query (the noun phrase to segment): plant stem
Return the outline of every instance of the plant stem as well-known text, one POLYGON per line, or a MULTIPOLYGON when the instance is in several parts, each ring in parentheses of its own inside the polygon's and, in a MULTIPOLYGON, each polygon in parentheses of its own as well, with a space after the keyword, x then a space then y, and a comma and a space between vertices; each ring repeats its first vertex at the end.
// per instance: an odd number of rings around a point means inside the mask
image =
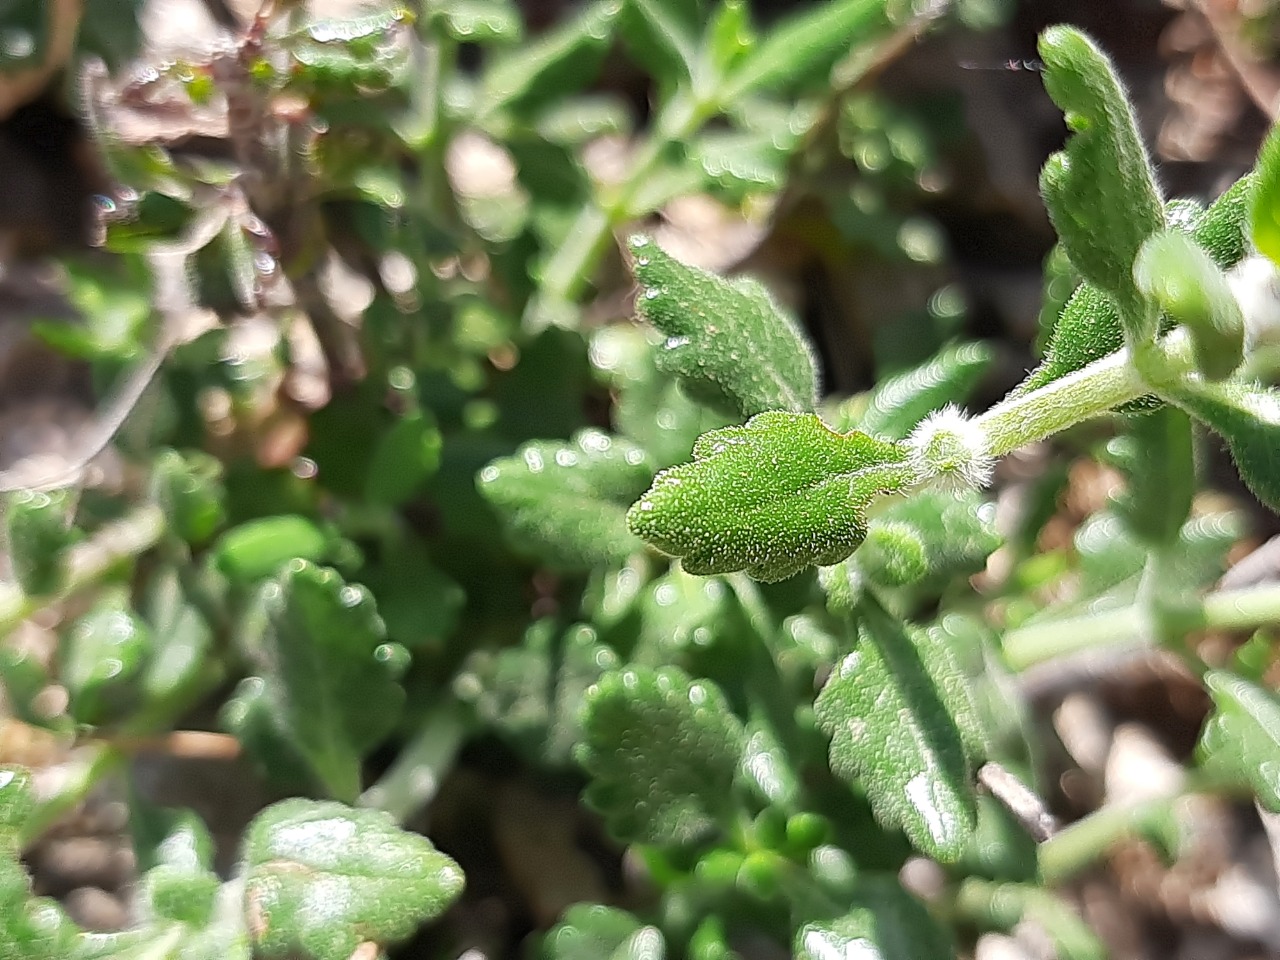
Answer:
POLYGON ((1049 436, 1089 418, 1102 414, 1148 393, 1149 389, 1132 364, 1127 350, 1120 350, 1046 386, 1005 400, 975 419, 974 423, 985 431, 988 441, 987 454, 997 457, 1049 436))
POLYGON ((42 608, 70 596, 100 580, 118 564, 156 546, 166 527, 163 513, 157 505, 144 505, 116 521, 103 526, 92 538, 69 549, 65 582, 59 590, 49 595, 27 596, 15 583, 0 583, 0 639, 6 635, 21 622, 42 608))
POLYGON ((526 319, 535 330, 554 323, 576 302, 590 282, 607 248, 614 229, 624 222, 649 212, 635 207, 636 198, 669 148, 692 137, 719 108, 716 102, 677 97, 663 110, 653 132, 639 148, 625 179, 606 202, 593 197, 583 205, 566 235, 566 239, 547 263, 542 275, 539 292, 526 310, 526 319))
MULTIPOLYGON (((1004 654, 1011 667, 1021 669, 1057 657, 1093 648, 1122 645, 1139 642, 1148 619, 1146 609, 1140 604, 1082 616, 1031 624, 1008 632, 1004 638, 1004 654)), ((1269 623, 1280 623, 1280 584, 1271 583, 1234 590, 1211 593, 1202 598, 1197 606, 1186 613, 1186 619, 1181 625, 1185 631, 1209 628, 1230 630, 1251 629, 1269 623)))
POLYGON ((1106 949, 1097 936, 1069 905, 1050 892, 1031 885, 995 882, 977 878, 968 878, 960 886, 953 904, 957 913, 984 929, 1010 930, 1025 920, 1035 921, 1057 944, 1059 956, 1075 958, 1079 960, 1106 960, 1106 949))
POLYGON ((1129 804, 1107 806, 1064 828, 1038 847, 1039 874, 1045 885, 1061 884, 1094 863, 1118 842, 1128 837, 1145 834, 1177 835, 1177 829, 1167 829, 1188 814, 1179 810, 1201 794, 1239 793, 1241 786, 1213 777, 1202 770, 1192 771, 1189 781, 1178 793, 1129 804))
POLYGON ((358 805, 382 810, 390 814, 403 824, 434 798, 445 775, 451 767, 468 731, 461 707, 456 701, 447 700, 434 707, 424 719, 418 732, 402 750, 393 764, 380 779, 359 797, 358 805))

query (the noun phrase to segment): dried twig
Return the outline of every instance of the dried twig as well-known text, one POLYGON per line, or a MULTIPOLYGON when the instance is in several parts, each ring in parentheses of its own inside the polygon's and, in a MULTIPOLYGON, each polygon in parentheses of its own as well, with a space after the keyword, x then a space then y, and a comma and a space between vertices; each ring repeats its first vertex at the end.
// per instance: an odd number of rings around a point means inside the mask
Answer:
POLYGON ((1000 763, 988 762, 978 770, 978 780, 1019 822, 1038 843, 1047 840, 1059 829, 1059 822, 1048 810, 1044 801, 1000 763))

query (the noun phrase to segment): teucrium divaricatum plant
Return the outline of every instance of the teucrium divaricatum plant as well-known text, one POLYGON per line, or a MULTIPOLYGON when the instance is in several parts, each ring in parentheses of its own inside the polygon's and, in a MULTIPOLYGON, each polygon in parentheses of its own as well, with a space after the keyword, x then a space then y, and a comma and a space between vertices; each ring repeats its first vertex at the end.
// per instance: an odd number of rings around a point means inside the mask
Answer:
MULTIPOLYGON (((1258 499, 1280 508, 1280 406, 1270 332, 1240 291, 1248 276, 1274 277, 1280 250, 1280 135, 1271 136, 1255 169, 1208 206, 1161 198, 1126 95, 1105 55, 1077 29, 1053 27, 1040 40, 1045 82, 1071 133, 1040 179, 1055 230, 1044 361, 1002 401, 979 413, 964 408, 997 354, 992 344, 953 342, 852 398, 825 397, 810 335, 760 280, 696 269, 665 251, 650 216, 676 198, 704 193, 738 206, 777 197, 830 116, 846 156, 896 137, 895 165, 915 178, 932 151, 911 111, 878 104, 865 79, 911 35, 948 14, 946 4, 831 0, 757 32, 743 0, 597 0, 527 43, 516 8, 502 0, 444 0, 332 23, 282 3, 232 55, 159 73, 166 102, 227 111, 228 140, 217 164, 166 139, 140 144, 112 135, 112 95, 86 98, 110 171, 137 195, 104 229, 117 261, 68 264, 68 289, 86 324, 42 324, 42 336, 110 376, 136 369, 155 377, 156 411, 118 444, 139 481, 116 499, 53 480, 11 497, 5 523, 13 580, 0 593, 5 631, 39 610, 67 613, 51 657, 0 642, 0 678, 15 716, 86 747, 65 789, 38 798, 25 771, 0 766, 0 957, 375 958, 435 920, 430 942, 468 950, 469 923, 448 925, 477 849, 539 860, 543 831, 510 814, 532 781, 576 812, 545 830, 627 848, 617 902, 564 904, 564 888, 606 896, 606 883, 538 883, 542 957, 731 959, 753 942, 800 957, 950 957, 975 931, 1040 925, 1063 956, 1103 958, 1103 943, 1053 891, 1127 830, 1173 834, 1179 796, 1122 821, 1099 814, 1058 831, 1035 794, 1043 776, 1036 726, 1011 673, 1092 645, 1164 644, 1202 678, 1212 706, 1188 789, 1245 791, 1277 813, 1280 702, 1266 683, 1270 641, 1260 633, 1228 663, 1204 664, 1185 639, 1195 628, 1246 629, 1280 620, 1275 586, 1208 591, 1242 520, 1197 498, 1197 424, 1221 436, 1258 499), (130 754, 191 716, 217 718, 212 737, 288 798, 256 813, 226 875, 216 873, 213 840, 195 813, 157 808, 134 781, 127 792, 140 872, 134 930, 91 935, 33 891, 17 857, 92 786, 128 769, 130 754), (1038 477, 1017 522, 1002 523, 989 490, 1005 455, 1090 421, 1080 442, 1124 476, 1124 492, 1075 529, 1069 557, 1037 553, 1062 477, 1038 477), (640 135, 627 105, 582 89, 616 50, 653 79, 652 118, 640 135), (633 275, 636 322, 596 324, 582 308, 615 248, 633 275), (359 332, 325 297, 338 260, 368 285, 359 332), (153 307, 162 326, 200 306, 223 320, 192 342, 146 340, 153 307), (596 137, 634 137, 615 177, 599 177, 582 157, 596 137), (904 886, 902 867, 918 856, 942 865, 929 903, 904 886), (509 820, 485 834, 492 811, 467 784, 496 785, 509 820), (498 187, 466 178, 477 156, 511 173, 498 187), (241 323, 248 314, 278 338, 259 352, 241 323), (489 765, 449 782, 467 744, 489 765)), ((908 224, 893 217, 849 226, 898 236, 908 224)), ((965 23, 992 5, 956 3, 965 23)))

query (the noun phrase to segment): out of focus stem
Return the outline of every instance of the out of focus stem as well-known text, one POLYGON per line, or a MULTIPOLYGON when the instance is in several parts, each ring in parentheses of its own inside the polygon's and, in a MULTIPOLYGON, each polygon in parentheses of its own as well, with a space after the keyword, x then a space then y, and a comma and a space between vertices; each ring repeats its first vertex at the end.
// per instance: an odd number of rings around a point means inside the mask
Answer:
POLYGON ((67 555, 66 574, 62 587, 56 593, 45 595, 26 595, 16 583, 0 583, 0 638, 4 637, 20 623, 42 608, 67 597, 99 581, 120 564, 135 557, 156 545, 165 531, 164 515, 158 506, 149 504, 140 507, 116 521, 105 525, 89 539, 70 548, 67 555))

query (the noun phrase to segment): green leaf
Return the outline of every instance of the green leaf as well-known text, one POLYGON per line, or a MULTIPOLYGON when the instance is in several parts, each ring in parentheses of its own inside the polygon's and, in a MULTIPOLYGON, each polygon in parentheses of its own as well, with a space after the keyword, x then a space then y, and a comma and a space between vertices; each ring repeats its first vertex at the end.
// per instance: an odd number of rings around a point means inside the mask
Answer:
POLYGON ((459 867, 421 835, 401 830, 389 815, 375 810, 352 809, 337 803, 290 799, 267 808, 249 826, 244 845, 245 882, 244 903, 255 952, 260 958, 309 958, 313 960, 348 960, 362 941, 388 945, 405 939, 423 924, 440 916, 461 894, 465 880, 459 867))
POLYGON ((1108 445, 1108 451, 1117 457, 1128 478, 1125 492, 1116 501, 1115 512, 1123 517, 1132 532, 1149 547, 1175 543, 1188 516, 1196 489, 1196 475, 1191 425, 1186 413, 1176 408, 1165 408, 1130 418, 1127 434, 1108 445))
POLYGON ((1269 812, 1280 813, 1280 698, 1271 692, 1227 671, 1214 670, 1205 675, 1205 684, 1213 700, 1214 710, 1204 728, 1197 750, 1202 764, 1231 776, 1237 782, 1246 783, 1255 793, 1260 805, 1269 812))
POLYGON ((1261 147, 1255 170, 1256 185, 1253 191, 1250 206, 1250 229, 1253 242, 1257 249, 1274 262, 1280 264, 1280 127, 1274 127, 1261 147))
POLYGON ((621 10, 621 3, 616 0, 596 0, 583 9, 579 15, 500 59, 485 73, 474 109, 477 124, 484 126, 495 111, 503 109, 526 115, 537 108, 562 99, 573 91, 589 83, 609 47, 616 20, 621 10))
POLYGON ((660 844, 680 844, 694 841, 717 826, 727 827, 734 811, 732 789, 743 748, 743 727, 728 707, 720 690, 708 681, 695 681, 674 667, 655 671, 637 667, 607 674, 588 690, 584 699, 584 739, 577 756, 593 780, 585 793, 586 802, 603 814, 612 833, 621 840, 660 844))
POLYGON ((1070 260, 1085 278, 1114 297, 1120 309, 1119 315, 1130 343, 1147 343, 1154 337, 1156 316, 1145 304, 1134 283, 1133 266, 1142 242, 1165 225, 1164 215, 1149 161, 1138 134, 1132 109, 1110 62, 1086 35, 1072 27, 1056 26, 1044 31, 1038 47, 1045 64, 1044 83, 1053 100, 1065 111, 1067 124, 1073 133, 1065 150, 1050 157, 1039 180, 1048 211, 1070 260))
POLYGON ((30 771, 22 766, 6 764, 0 766, 0 860, 18 855, 21 844, 21 830, 36 808, 30 771))
POLYGON ((885 587, 897 587, 918 581, 928 573, 928 565, 925 554, 925 545, 918 530, 912 525, 878 517, 870 523, 866 540, 857 553, 856 565, 869 582, 885 587))
POLYGON ((70 262, 66 264, 68 288, 67 294, 79 317, 78 321, 38 320, 33 324, 33 332, 56 349, 75 357, 88 360, 105 359, 124 360, 137 355, 144 340, 142 332, 153 308, 149 295, 149 273, 139 257, 120 257, 108 261, 70 262))
POLYGON ((688 84, 693 74, 702 9, 701 0, 624 0, 621 25, 621 37, 638 63, 648 71, 669 96, 678 87, 688 84))
POLYGON ((951 403, 960 403, 972 392, 987 370, 993 358, 992 348, 983 343, 966 343, 945 348, 927 362, 913 369, 881 381, 871 393, 865 410, 848 425, 869 434, 891 440, 902 439, 929 414, 951 403))
POLYGON ((640 605, 641 623, 640 633, 631 655, 633 662, 655 668, 672 663, 698 675, 705 675, 709 657, 725 661, 734 674, 742 670, 747 646, 751 636, 740 605, 734 593, 723 580, 692 575, 674 567, 648 585, 640 605))
POLYGON ((838 957, 866 960, 944 960, 954 956, 954 948, 947 934, 936 922, 922 904, 905 891, 894 877, 870 875, 859 879, 849 911, 839 918, 808 923, 797 932, 794 948, 795 960, 833 960, 838 957))
MULTIPOLYGON (((404 704, 404 692, 396 681, 399 646, 384 643, 385 628, 365 587, 348 584, 334 571, 294 559, 278 577, 263 588, 267 619, 257 676, 250 682, 279 732, 307 762, 314 776, 333 797, 352 800, 361 790, 361 758, 391 732, 404 704)), ((241 732, 233 709, 230 722, 238 736, 241 732)))
POLYGON ((138 680, 145 708, 132 721, 133 728, 166 727, 176 721, 179 715, 191 707, 201 695, 220 682, 225 672, 221 660, 215 653, 213 630, 199 608, 189 599, 177 566, 168 566, 157 571, 149 585, 142 612, 152 632, 151 652, 138 680))
POLYGON ((1245 484, 1259 499, 1273 510, 1280 511, 1280 392, 1255 383, 1231 381, 1215 384, 1192 379, 1160 386, 1159 393, 1163 398, 1181 407, 1197 419, 1205 423, 1224 438, 1245 484))
POLYGON ((103 598, 87 613, 73 622, 63 636, 58 648, 59 676, 70 698, 69 711, 79 723, 99 725, 119 720, 137 706, 138 696, 137 680, 152 649, 153 642, 149 628, 129 607, 125 596, 113 593, 103 598))
POLYGON ((380 550, 376 563, 369 563, 361 570, 365 583, 376 599, 378 609, 385 623, 388 637, 412 651, 427 650, 440 651, 454 632, 466 598, 462 587, 436 566, 426 545, 419 539, 406 535, 403 539, 380 550))
POLYGON ((606 672, 619 666, 617 653, 600 643, 594 628, 579 624, 561 632, 553 620, 542 620, 530 625, 520 645, 495 652, 475 651, 454 681, 454 692, 462 700, 472 704, 480 720, 534 761, 554 767, 565 767, 572 759, 573 751, 582 738, 580 708, 584 692, 606 672))
POLYGON ((519 10, 508 0, 448 0, 436 7, 446 32, 457 41, 465 43, 516 43, 522 39, 523 25, 519 10))
POLYGON ((196 928, 204 927, 211 921, 221 884, 217 875, 212 871, 213 845, 207 829, 199 818, 190 811, 182 811, 169 818, 171 828, 166 836, 149 851, 153 862, 143 875, 140 886, 140 911, 144 917, 154 921, 170 921, 196 928))
POLYGON ((799 776, 784 746, 779 740, 772 724, 762 711, 753 711, 746 728, 746 739, 740 766, 740 777, 764 802, 779 808, 787 809, 793 806, 800 794, 801 785, 799 776))
POLYGON ((678 384, 657 369, 657 358, 660 341, 655 333, 639 326, 616 324, 601 329, 592 336, 590 351, 592 363, 617 394, 614 405, 614 421, 618 430, 645 449, 654 467, 663 468, 688 460, 697 437, 708 431, 728 425, 728 418, 708 410, 689 399, 678 384))
POLYGON ((397 420, 394 425, 382 432, 374 449, 365 484, 365 497, 370 503, 386 506, 398 506, 411 498, 439 466, 442 444, 442 439, 433 417, 421 412, 413 412, 397 420))
POLYGON ((73 524, 75 500, 67 491, 44 492, 20 491, 9 498, 5 519, 7 540, 15 577, 25 593, 34 596, 56 593, 62 587, 66 574, 66 550, 81 537, 73 524))
POLYGON ((230 578, 243 582, 252 582, 273 575, 287 562, 294 559, 317 560, 326 554, 328 542, 326 536, 313 522, 302 516, 279 514, 240 524, 223 534, 212 548, 211 555, 215 566, 230 578))
POLYGON ((718 93, 719 103, 734 103, 747 94, 783 90, 809 79, 825 77, 837 62, 853 52, 869 54, 877 44, 888 36, 892 24, 886 12, 886 0, 835 0, 791 17, 770 29, 763 38, 736 66, 725 79, 718 93))
MULTIPOLYGON (((1044 362, 1020 386, 1016 392, 1022 393, 1054 381, 1120 348, 1124 340, 1116 302, 1111 296, 1091 283, 1085 281, 1076 289, 1055 325, 1044 362)), ((1229 270, 1243 258, 1246 251, 1245 225, 1247 220, 1253 177, 1247 176, 1239 180, 1211 205, 1190 229, 1193 240, 1206 251, 1221 270, 1229 270)), ((1167 215, 1169 226, 1185 226, 1178 217, 1167 215)))
POLYGON ((152 467, 151 494, 164 511, 170 530, 189 545, 205 544, 226 521, 225 492, 222 482, 222 467, 219 460, 198 450, 183 454, 167 449, 157 456, 152 467))
POLYGON ((899 586, 909 583, 918 584, 917 592, 940 593, 958 577, 971 575, 983 569, 989 556, 1001 545, 1002 539, 995 526, 995 504, 987 501, 976 490, 958 493, 942 490, 922 490, 887 504, 875 514, 867 547, 874 541, 877 546, 876 555, 864 557, 865 546, 853 558, 872 581, 887 586, 899 586), (893 549, 907 552, 894 555, 893 549), (908 579, 906 567, 912 574, 908 579))
POLYGON ((11 876, 19 882, 9 889, 5 879, 0 876, 0 957, 16 960, 65 960, 70 957, 80 960, 84 957, 83 936, 54 900, 46 898, 30 898, 26 889, 27 881, 20 868, 15 865, 10 868, 0 866, 0 872, 13 871, 11 876))
POLYGON ((799 327, 777 307, 761 284, 745 279, 727 280, 675 261, 646 236, 634 236, 630 242, 634 273, 642 288, 636 302, 638 314, 667 337, 657 361, 660 370, 677 377, 691 397, 713 408, 745 419, 768 410, 811 411, 816 403, 817 377, 813 352, 799 327))
POLYGON ((901 447, 859 433, 835 434, 815 416, 776 412, 757 415, 744 426, 712 431, 695 444, 693 462, 662 471, 627 516, 631 529, 662 551, 680 558, 686 571, 697 574, 724 573, 743 569, 760 580, 782 580, 813 564, 828 565, 846 558, 862 541, 866 533, 865 507, 879 494, 900 489, 913 477, 901 447))
POLYGON ((631 914, 619 909, 595 904, 575 904, 566 910, 561 920, 543 939, 539 953, 542 960, 602 960, 609 957, 618 960, 662 960, 664 944, 661 933, 654 927, 645 926, 631 914))
POLYGON ((569 445, 541 440, 524 445, 515 455, 493 461, 479 473, 479 490, 506 521, 516 545, 553 567, 574 571, 619 561, 643 546, 627 528, 626 508, 651 480, 654 472, 643 450, 629 442, 593 429, 578 433, 569 445))
POLYGON ((754 46, 757 38, 750 19, 750 10, 745 0, 721 0, 711 17, 703 36, 703 60, 708 66, 710 76, 719 78, 735 67, 754 46))
POLYGON ((745 196, 750 193, 778 191, 786 181, 788 159, 797 137, 780 138, 749 131, 712 129, 698 136, 688 146, 689 160, 701 168, 708 180, 732 196, 745 196))
POLYGON ((32 900, 30 880, 18 860, 24 840, 22 832, 35 811, 36 805, 30 772, 24 766, 0 765, 0 957, 15 960, 61 960, 70 955, 75 936, 74 926, 55 902, 42 898, 32 900))
POLYGON ((1177 322, 1185 324, 1190 332, 1198 370, 1208 379, 1220 380, 1230 375, 1240 364, 1243 357, 1244 321, 1241 309, 1223 273, 1191 237, 1175 228, 1155 233, 1145 241, 1139 251, 1133 270, 1138 290, 1177 322))
POLYGON ((976 824, 976 802, 968 778, 961 736, 907 631, 873 603, 863 600, 858 609, 858 647, 835 668, 815 704, 819 726, 831 737, 830 758, 832 771, 841 778, 858 783, 866 793, 877 819, 887 827, 901 827, 918 850, 945 863, 957 860, 965 850, 976 824))

